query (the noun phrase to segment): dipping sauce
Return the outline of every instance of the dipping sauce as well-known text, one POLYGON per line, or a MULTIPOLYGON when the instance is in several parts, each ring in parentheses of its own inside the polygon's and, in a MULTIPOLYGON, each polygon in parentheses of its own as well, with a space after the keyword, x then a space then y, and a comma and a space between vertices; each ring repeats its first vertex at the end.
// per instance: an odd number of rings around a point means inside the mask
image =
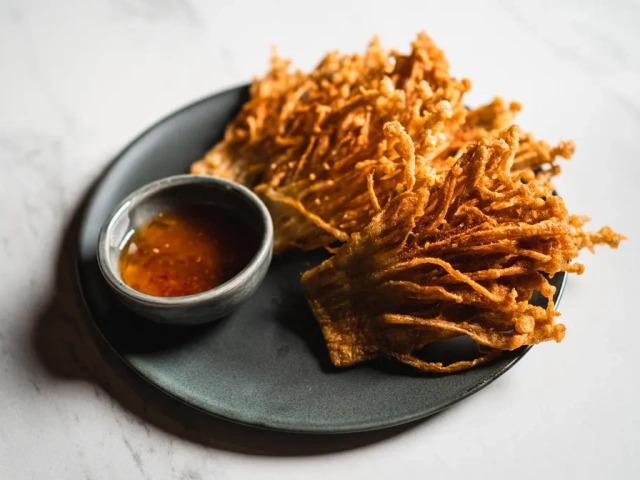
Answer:
POLYGON ((121 279, 130 287, 145 294, 164 297, 175 297, 200 293, 218 286, 235 276, 247 265, 257 250, 257 241, 245 224, 234 218, 230 212, 215 206, 189 206, 159 214, 136 231, 127 242, 120 256, 119 263, 121 279))

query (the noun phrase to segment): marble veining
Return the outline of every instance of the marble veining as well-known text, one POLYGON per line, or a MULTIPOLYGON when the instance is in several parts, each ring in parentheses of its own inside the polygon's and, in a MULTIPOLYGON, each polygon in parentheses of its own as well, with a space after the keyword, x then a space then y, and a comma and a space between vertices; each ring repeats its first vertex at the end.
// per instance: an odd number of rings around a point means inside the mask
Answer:
POLYGON ((558 477, 640 479, 640 410, 635 406, 640 390, 636 367, 640 362, 634 281, 640 254, 633 240, 639 238, 637 180, 640 176, 636 140, 640 125, 639 4, 629 0, 597 4, 571 1, 518 2, 505 0, 376 2, 327 0, 318 5, 291 0, 276 2, 181 0, 63 0, 59 2, 4 0, 0 12, 0 312, 0 479, 170 479, 193 480, 261 478, 410 478, 427 474, 433 478, 467 478, 491 471, 492 477, 528 480, 558 477), (631 238, 619 251, 584 255, 586 274, 570 279, 561 307, 568 334, 563 344, 538 346, 512 371, 476 395, 438 415, 414 425, 354 436, 304 437, 271 433, 230 424, 189 409, 140 381, 98 341, 82 310, 74 285, 73 264, 78 209, 88 189, 117 152, 146 127, 174 109, 215 91, 246 82, 266 69, 271 44, 306 69, 325 51, 363 49, 372 34, 379 33, 385 45, 406 49, 415 32, 426 29, 446 51, 456 75, 472 77, 474 87, 469 97, 473 103, 488 101, 494 94, 523 101, 522 126, 547 139, 574 138, 579 149, 558 184, 571 210, 592 215, 595 227, 608 222, 631 238))

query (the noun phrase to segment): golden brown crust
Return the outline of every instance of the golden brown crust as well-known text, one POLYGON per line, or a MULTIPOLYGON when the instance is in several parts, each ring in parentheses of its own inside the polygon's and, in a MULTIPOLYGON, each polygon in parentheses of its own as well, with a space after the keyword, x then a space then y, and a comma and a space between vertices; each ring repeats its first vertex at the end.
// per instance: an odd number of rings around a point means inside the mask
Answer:
MULTIPOLYGON (((451 371, 444 367, 409 359, 412 352, 436 338, 465 335, 481 346, 496 350, 509 350, 549 340, 562 341, 566 327, 554 321, 559 314, 553 308, 554 288, 544 276, 579 269, 579 265, 570 263, 579 253, 572 239, 570 218, 561 198, 554 196, 548 186, 523 181, 511 172, 519 145, 519 129, 513 126, 495 138, 488 137, 466 145, 443 182, 430 193, 424 188, 413 188, 394 197, 361 232, 355 234, 327 261, 303 275, 302 282, 311 307, 322 328, 333 363, 345 366, 383 353, 429 371, 451 371), (529 303, 534 291, 539 291, 549 302, 544 309, 529 303)), ((470 367, 477 363, 465 362, 450 366, 452 370, 470 367)), ((412 160, 408 154, 404 160, 408 166, 412 160)))
POLYGON ((451 78, 444 55, 425 34, 420 34, 412 44, 412 51, 407 55, 382 49, 377 39, 373 40, 365 54, 341 56, 334 52, 326 56, 309 75, 287 72, 287 62, 274 60, 268 76, 254 83, 251 98, 234 122, 227 128, 225 139, 192 167, 192 172, 223 176, 253 187, 269 206, 274 217, 276 254, 289 248, 314 249, 342 241, 368 223, 376 211, 370 200, 369 190, 373 188, 381 204, 391 198, 402 184, 400 155, 395 150, 395 138, 384 134, 383 125, 397 120, 412 139, 419 168, 426 165, 447 169, 451 163, 439 155, 451 139, 465 114, 461 99, 470 82, 451 78))

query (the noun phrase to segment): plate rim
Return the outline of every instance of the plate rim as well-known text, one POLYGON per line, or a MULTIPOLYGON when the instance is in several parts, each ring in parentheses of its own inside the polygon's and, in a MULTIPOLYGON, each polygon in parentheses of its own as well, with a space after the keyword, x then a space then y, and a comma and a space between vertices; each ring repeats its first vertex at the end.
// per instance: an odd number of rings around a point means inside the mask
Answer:
MULTIPOLYGON (((356 425, 344 424, 336 426, 316 425, 308 424, 304 426, 295 427, 266 419, 258 420, 239 413, 235 416, 230 416, 199 405, 185 396, 180 396, 164 386, 157 380, 146 374, 132 362, 120 353, 109 341, 99 326, 94 313, 88 302, 82 280, 81 255, 82 240, 88 228, 88 213, 92 210, 104 180, 126 154, 146 136, 167 121, 203 103, 235 91, 248 90, 252 83, 241 83, 200 98, 172 111, 150 125, 126 144, 98 174, 81 200, 81 208, 78 215, 80 221, 73 251, 73 265, 76 288, 80 295, 82 310, 91 319, 90 328, 98 334, 100 342, 122 363, 139 378, 155 389, 187 406, 210 416, 237 424, 264 430, 298 434, 320 434, 325 435, 358 433, 385 429, 413 422, 436 414, 454 405, 476 393, 503 375, 521 360, 531 350, 532 344, 510 352, 516 354, 503 367, 472 387, 466 390, 452 401, 446 400, 418 412, 394 417, 388 422, 372 421, 368 423, 361 422, 356 425)), ((553 307, 557 310, 564 293, 568 277, 567 272, 559 272, 562 277, 555 293, 556 300, 553 307)))

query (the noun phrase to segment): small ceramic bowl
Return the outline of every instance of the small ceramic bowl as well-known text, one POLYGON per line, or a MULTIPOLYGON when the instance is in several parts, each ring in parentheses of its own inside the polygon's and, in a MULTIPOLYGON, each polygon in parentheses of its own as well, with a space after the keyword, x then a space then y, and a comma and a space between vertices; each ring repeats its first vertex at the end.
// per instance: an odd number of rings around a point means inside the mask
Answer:
POLYGON ((266 275, 272 257, 273 237, 273 225, 267 209, 254 193, 241 185, 215 177, 192 175, 177 175, 153 182, 139 189, 122 201, 105 222, 99 235, 97 256, 100 269, 108 284, 121 302, 141 316, 160 323, 180 325, 196 325, 216 320, 233 312, 254 293, 266 275), (256 237, 258 248, 253 258, 237 275, 215 288, 196 294, 178 297, 158 297, 142 293, 130 287, 121 280, 118 263, 121 251, 133 231, 161 212, 185 205, 199 205, 204 204, 213 205, 226 209, 243 221, 256 237))

